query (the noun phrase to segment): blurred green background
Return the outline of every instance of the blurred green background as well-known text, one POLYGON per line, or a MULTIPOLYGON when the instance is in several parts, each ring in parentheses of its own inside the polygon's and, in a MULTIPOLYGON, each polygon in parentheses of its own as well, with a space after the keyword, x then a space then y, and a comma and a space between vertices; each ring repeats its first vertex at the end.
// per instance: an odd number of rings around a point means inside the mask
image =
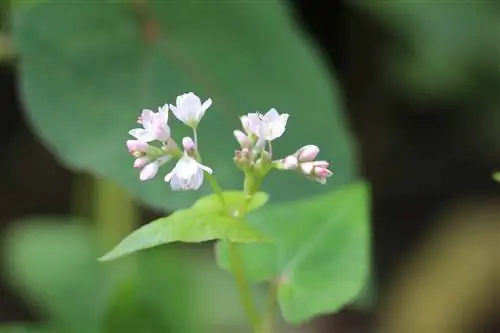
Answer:
MULTIPOLYGON (((308 5, 303 1, 22 1, 2 2, 2 30, 0 35, 2 132, 1 241, 0 332, 248 332, 230 274, 216 267, 212 244, 161 246, 112 263, 100 264, 95 260, 142 224, 186 206, 210 190, 208 186, 196 193, 173 193, 160 179, 142 184, 123 144, 141 109, 172 103, 178 94, 191 91, 215 101, 200 126, 201 151, 225 189, 239 189, 242 178, 230 161, 236 145, 230 136, 241 114, 274 107, 291 115, 286 135, 272 147, 282 157, 305 144, 317 143, 336 174, 325 187, 290 174, 274 174, 262 189, 270 194, 272 206, 255 216, 252 223, 277 236, 279 245, 294 254, 306 244, 318 245, 313 255, 300 263, 301 280, 292 287, 303 287, 296 316, 314 317, 294 327, 277 318, 277 332, 372 332, 381 313, 390 312, 391 295, 416 318, 426 318, 428 304, 463 296, 457 293, 432 299, 432 295, 416 308, 403 306, 417 299, 390 288, 416 273, 404 264, 432 245, 424 242, 429 235, 441 235, 439 243, 451 244, 450 232, 437 233, 436 226, 458 226, 459 217, 441 223, 440 216, 457 206, 466 208, 459 216, 479 228, 479 236, 498 235, 492 225, 499 225, 499 188, 492 175, 500 166, 500 6, 494 2, 441 2, 367 1, 308 5), (344 202, 336 195, 362 178, 371 184, 371 197, 345 195, 344 202), (324 232, 326 237, 318 242, 316 234, 324 232), (370 220, 363 212, 372 206, 370 220)), ((291 260, 285 256, 282 262, 250 261, 249 273, 256 280, 269 279, 291 260)), ((469 332, 499 332, 500 326, 496 312, 484 306, 469 332)), ((500 267, 493 257, 498 249, 492 245, 482 257, 491 259, 484 267, 500 267)), ((254 288, 260 304, 265 303, 266 285, 254 288)), ((188 132, 174 123, 173 132, 179 139, 188 132)), ((440 320, 458 321, 456 313, 452 320, 437 310, 440 320)), ((465 248, 476 246, 464 239, 460 245, 465 248)), ((415 327, 408 324, 402 331, 412 332, 415 327)), ((475 302, 488 304, 486 295, 475 302)), ((249 258, 259 258, 250 248, 249 258)), ((500 279, 483 283, 491 287, 500 279)), ((485 293, 495 295, 495 287, 485 293)))

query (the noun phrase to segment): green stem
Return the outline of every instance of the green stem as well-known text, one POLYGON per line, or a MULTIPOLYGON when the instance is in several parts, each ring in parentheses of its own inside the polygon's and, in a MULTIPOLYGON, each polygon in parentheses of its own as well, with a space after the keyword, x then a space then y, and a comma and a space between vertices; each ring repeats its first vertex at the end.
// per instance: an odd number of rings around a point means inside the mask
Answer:
POLYGON ((265 311, 265 316, 262 322, 261 327, 262 332, 270 333, 273 332, 273 327, 274 319, 276 315, 276 308, 277 310, 276 303, 277 292, 278 282, 276 281, 271 281, 269 287, 269 291, 265 311))
MULTIPOLYGON (((261 321, 252 297, 248 282, 247 282, 242 264, 242 259, 237 244, 227 240, 228 248, 228 252, 231 270, 234 275, 240 299, 247 317, 252 327, 252 329, 255 333, 259 332, 259 328, 261 321)), ((223 205, 227 207, 222 190, 213 176, 207 173, 207 177, 213 190, 219 197, 223 205)))
POLYGON ((237 286, 240 299, 244 308, 244 310, 254 332, 258 332, 261 322, 260 317, 254 303, 248 283, 245 277, 243 268, 241 264, 242 263, 241 258, 237 244, 232 242, 228 241, 228 250, 230 265, 236 281, 237 286))
POLYGON ((195 143, 196 147, 196 150, 198 150, 198 143, 197 132, 196 128, 193 128, 193 139, 195 143))

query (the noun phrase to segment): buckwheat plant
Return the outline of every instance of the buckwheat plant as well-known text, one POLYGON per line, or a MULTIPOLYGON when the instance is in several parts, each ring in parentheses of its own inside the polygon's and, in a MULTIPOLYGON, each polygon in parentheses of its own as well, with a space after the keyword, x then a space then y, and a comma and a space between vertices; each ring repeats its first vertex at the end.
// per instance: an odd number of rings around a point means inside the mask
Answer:
POLYGON ((110 260, 143 249, 171 242, 200 242, 217 239, 227 243, 231 270, 235 277, 243 307, 255 332, 262 330, 264 323, 253 302, 243 270, 243 263, 238 251, 237 243, 269 242, 273 240, 246 224, 245 215, 263 205, 267 202, 267 195, 259 191, 261 184, 269 173, 274 170, 295 172, 323 185, 333 173, 328 168, 330 163, 316 159, 320 150, 316 145, 305 145, 293 153, 282 158, 275 158, 272 149, 272 142, 282 136, 285 132, 289 114, 280 114, 274 108, 265 113, 250 113, 240 117, 242 128, 234 130, 233 134, 239 146, 233 158, 234 163, 244 174, 243 191, 222 191, 215 178, 217 172, 202 160, 202 153, 199 149, 197 127, 213 102, 210 98, 203 102, 193 92, 179 95, 174 106, 166 104, 158 108, 157 112, 144 109, 136 122, 141 126, 128 131, 133 138, 126 142, 127 150, 136 158, 132 165, 139 170, 139 180, 146 181, 154 179, 163 166, 171 162, 176 164, 164 175, 164 181, 169 184, 173 191, 189 191, 198 190, 206 179, 210 184, 214 193, 198 200, 192 206, 150 223, 132 233, 100 260, 110 260), (192 137, 183 137, 179 144, 173 137, 168 123, 170 110, 179 121, 192 128, 192 137))

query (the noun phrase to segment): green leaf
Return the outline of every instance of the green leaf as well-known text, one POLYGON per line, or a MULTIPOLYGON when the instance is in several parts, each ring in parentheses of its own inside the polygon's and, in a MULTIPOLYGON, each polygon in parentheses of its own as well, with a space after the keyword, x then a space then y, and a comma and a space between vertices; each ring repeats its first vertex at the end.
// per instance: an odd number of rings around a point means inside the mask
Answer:
MULTIPOLYGON (((233 129, 241 127, 239 115, 257 110, 266 111, 273 107, 290 115, 285 136, 272 145, 277 159, 291 153, 306 143, 313 143, 321 147, 323 159, 331 160, 337 175, 334 182, 322 187, 293 173, 277 172, 264 184, 263 190, 269 193, 275 201, 295 200, 348 183, 356 176, 353 146, 342 116, 336 82, 332 79, 318 52, 296 27, 284 2, 276 0, 235 2, 225 1, 93 1, 63 2, 54 0, 39 2, 34 6, 19 6, 14 8, 13 41, 19 56, 21 93, 30 123, 36 132, 63 162, 74 168, 88 170, 108 178, 126 188, 138 199, 162 209, 174 210, 187 207, 200 196, 210 193, 207 185, 199 191, 172 192, 160 178, 174 166, 170 164, 163 167, 157 180, 143 183, 139 179, 137 170, 132 167, 133 159, 124 148, 128 130, 136 126, 135 121, 141 110, 175 102, 176 95, 192 90, 204 99, 211 97, 214 104, 206 113, 198 129, 202 156, 224 188, 239 188, 242 182, 241 172, 233 165, 232 158, 237 145, 232 135, 233 129)), ((179 142, 185 135, 193 135, 171 116, 172 135, 179 142)))
POLYGON ((107 254, 100 258, 101 261, 111 260, 141 250, 164 244, 175 242, 181 242, 196 243, 218 239, 226 239, 235 242, 250 243, 255 242, 268 241, 267 237, 259 231, 252 228, 244 221, 240 219, 216 213, 212 213, 193 209, 184 209, 176 212, 170 216, 158 219, 138 229, 128 236, 107 254))
POLYGON ((63 331, 72 332, 98 332, 101 318, 105 310, 106 291, 109 285, 105 279, 103 268, 95 259, 98 254, 98 250, 93 232, 78 221, 65 218, 60 219, 52 218, 35 218, 15 223, 15 227, 9 231, 6 246, 6 270, 9 281, 22 293, 23 298, 34 305, 57 326, 63 331))
POLYGON ((224 201, 224 205, 222 202, 220 196, 216 194, 212 194, 199 199, 195 203, 191 208, 199 211, 210 212, 219 212, 226 215, 233 216, 237 216, 236 212, 244 206, 246 207, 246 213, 253 211, 265 205, 269 198, 269 197, 266 193, 260 192, 256 193, 252 198, 250 202, 246 202, 247 198, 246 193, 239 191, 226 191, 222 194, 224 201))
MULTIPOLYGON (((249 217, 249 224, 261 230, 273 239, 273 244, 241 244, 240 247, 247 276, 254 281, 273 280, 278 281, 278 301, 284 317, 290 323, 300 323, 314 316, 335 311, 347 303, 353 301, 365 284, 369 270, 369 231, 368 214, 369 192, 366 184, 355 183, 326 195, 314 197, 297 203, 272 206, 255 213, 249 217)), ((223 242, 219 242, 216 249, 218 262, 222 268, 228 269, 227 247, 223 242)))

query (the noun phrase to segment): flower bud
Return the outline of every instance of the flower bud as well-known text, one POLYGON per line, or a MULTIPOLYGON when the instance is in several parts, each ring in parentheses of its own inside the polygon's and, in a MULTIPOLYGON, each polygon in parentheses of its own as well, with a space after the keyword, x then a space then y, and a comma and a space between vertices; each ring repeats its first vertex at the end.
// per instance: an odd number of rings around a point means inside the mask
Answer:
POLYGON ((159 167, 158 163, 155 161, 148 164, 141 170, 140 175, 140 180, 143 181, 149 180, 155 177, 158 171, 159 167))
POLYGON ((196 145, 194 141, 189 137, 184 137, 182 140, 183 149, 186 151, 191 151, 196 149, 196 145))
POLYGON ((300 169, 302 173, 311 178, 317 181, 322 184, 326 183, 327 178, 333 175, 333 172, 328 169, 329 163, 325 161, 312 161, 310 162, 305 162, 300 164, 300 169))
POLYGON ((300 162, 309 162, 314 161, 314 160, 319 153, 320 149, 316 146, 314 145, 308 145, 301 147, 294 155, 298 160, 300 162))
POLYGON ((145 166, 150 160, 147 156, 143 156, 138 158, 134 161, 133 167, 134 165, 134 168, 141 168, 145 166))
POLYGON ((296 157, 292 155, 289 156, 288 156, 283 160, 282 164, 285 170, 293 170, 297 168, 299 163, 296 157))
POLYGON ((135 153, 146 153, 149 148, 149 144, 140 140, 127 140, 126 142, 127 148, 130 153, 135 155, 135 153))

